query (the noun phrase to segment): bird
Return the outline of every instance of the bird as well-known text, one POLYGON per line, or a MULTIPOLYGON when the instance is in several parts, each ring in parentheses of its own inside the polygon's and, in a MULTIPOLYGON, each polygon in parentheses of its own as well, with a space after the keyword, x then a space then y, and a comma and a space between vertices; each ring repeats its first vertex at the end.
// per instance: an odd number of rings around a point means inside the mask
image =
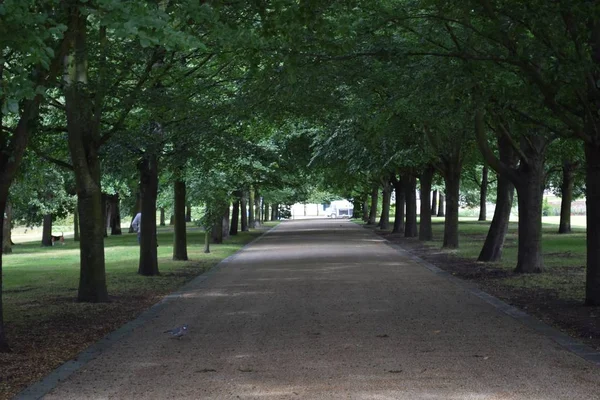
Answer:
POLYGON ((168 333, 173 337, 180 338, 187 334, 188 329, 188 325, 184 323, 184 325, 171 329, 164 331, 164 333, 168 333))

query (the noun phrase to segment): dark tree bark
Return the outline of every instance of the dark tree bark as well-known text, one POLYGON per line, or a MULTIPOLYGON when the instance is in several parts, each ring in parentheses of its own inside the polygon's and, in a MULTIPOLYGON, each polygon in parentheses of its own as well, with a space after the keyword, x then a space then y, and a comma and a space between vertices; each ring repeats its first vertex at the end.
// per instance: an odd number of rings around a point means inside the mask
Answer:
POLYGON ((260 227, 262 218, 261 215, 261 197, 259 193, 258 189, 255 189, 255 195, 254 200, 255 208, 254 212, 255 216, 254 222, 255 220, 254 227, 256 228, 260 227))
POLYGON ((558 233, 561 234, 567 234, 572 233, 571 224, 571 206, 573 199, 574 176, 578 163, 573 163, 568 161, 564 161, 562 167, 561 197, 561 208, 559 228, 558 233))
POLYGON ((4 211, 4 215, 7 217, 3 219, 2 232, 2 243, 1 241, 2 248, 1 253, 7 255, 12 253, 11 226, 12 226, 12 206, 10 202, 11 201, 7 201, 4 211))
POLYGON ((212 228, 211 231, 211 242, 214 244, 219 244, 223 243, 223 226, 222 221, 218 221, 220 222, 215 223, 212 228))
POLYGON ((205 237, 204 244, 204 253, 210 253, 210 237, 211 235, 208 229, 206 229, 205 232, 204 239, 205 237))
POLYGON ((374 186, 371 193, 371 199, 369 215, 367 225, 375 225, 376 221, 378 204, 379 189, 378 186, 374 186))
POLYGON ((487 217, 487 206, 486 208, 487 201, 488 181, 488 177, 489 169, 487 165, 484 165, 482 172, 482 178, 480 188, 480 209, 478 221, 486 221, 487 217))
POLYGON ((72 54, 66 58, 65 69, 64 90, 69 149, 74 169, 79 208, 81 241, 80 242, 80 279, 77 300, 87 302, 108 302, 105 272, 104 239, 104 225, 102 203, 99 145, 101 141, 99 121, 96 117, 101 111, 99 107, 94 107, 88 88, 86 36, 87 26, 86 17, 77 9, 73 9, 70 16, 73 29, 72 54))
POLYGON ((419 234, 419 240, 424 241, 430 241, 433 239, 432 228, 432 208, 430 199, 433 176, 435 171, 433 167, 430 166, 425 169, 420 178, 420 188, 421 186, 420 195, 420 211, 419 234))
POLYGON ((439 191, 438 204, 437 217, 444 217, 445 215, 445 195, 440 192, 439 191))
POLYGON ((159 212, 160 210, 160 221, 159 226, 166 226, 165 212, 165 208, 164 207, 160 207, 159 212))
POLYGON ((245 195, 246 194, 242 194, 240 201, 241 211, 240 209, 241 217, 241 232, 245 232, 249 231, 248 210, 247 203, 247 199, 245 195))
MULTIPOLYGON (((585 304, 591 306, 600 306, 600 224, 597 222, 600 221, 600 145, 596 144, 586 143, 585 146, 586 171, 586 208, 587 236, 586 240, 587 250, 586 291, 586 295, 585 304)), ((588 130, 592 130, 591 126, 588 130)))
MULTIPOLYGON (((514 185, 504 174, 498 174, 497 184, 496 205, 494 215, 483 246, 477 261, 486 262, 492 262, 499 261, 501 258, 506 235, 508 230, 513 201, 514 191, 514 185)), ((509 168, 515 169, 518 162, 518 157, 515 151, 505 136, 499 136, 497 141, 500 161, 509 168)))
POLYGON ((110 221, 111 217, 110 212, 110 207, 108 199, 108 195, 106 193, 102 193, 101 198, 102 203, 103 223, 103 234, 105 238, 108 237, 108 229, 110 226, 110 221))
POLYGON ((248 222, 249 228, 255 228, 255 211, 254 207, 255 203, 255 193, 253 188, 250 188, 249 192, 248 209, 248 222))
POLYGON ((170 216, 169 225, 172 226, 175 224, 175 218, 174 214, 171 214, 170 216))
POLYGON ((396 200, 395 211, 395 219, 393 227, 392 233, 400 233, 404 231, 405 224, 404 223, 405 214, 406 192, 406 186, 402 177, 398 178, 396 176, 392 176, 392 183, 394 187, 396 200))
POLYGON ((53 246, 52 237, 52 214, 45 214, 43 218, 43 224, 42 237, 41 246, 44 247, 49 247, 53 246))
POLYGON ((278 204, 273 204, 271 210, 271 221, 276 221, 278 219, 277 216, 278 204))
MULTIPOLYGON (((459 198, 460 182, 462 167, 459 160, 455 159, 444 161, 444 171, 445 193, 444 197, 446 203, 445 212, 444 229, 443 248, 453 249, 458 248, 459 244, 458 224, 459 222, 459 198)), ((442 204, 442 196, 440 196, 440 204, 442 204)))
POLYGON ((110 223, 111 231, 111 235, 122 235, 121 221, 120 210, 120 200, 118 192, 117 194, 109 196, 111 213, 110 223))
POLYGON ((389 230, 390 226, 390 217, 391 195, 391 185, 387 182, 383 182, 382 199, 382 210, 379 221, 378 225, 381 230, 389 230))
POLYGON ((156 202, 158 191, 158 163, 157 156, 146 152, 138 164, 138 168, 140 173, 141 209, 141 223, 140 256, 138 273, 145 276, 154 276, 159 274, 157 255, 156 216, 156 202))
POLYGON ((240 211, 240 197, 242 196, 237 195, 235 200, 233 203, 232 215, 231 222, 230 231, 230 235, 236 235, 238 234, 238 230, 240 211))
POLYGON ((230 234, 230 204, 228 203, 224 209, 224 211, 222 221, 222 229, 223 239, 225 239, 229 238, 230 234))
POLYGON ((437 206, 438 190, 434 190, 432 195, 431 206, 431 215, 433 216, 437 215, 438 210, 437 206))
POLYGON ((265 222, 269 221, 269 217, 270 213, 269 214, 270 204, 268 203, 263 203, 262 211, 263 221, 265 222))
POLYGON ((186 185, 184 181, 180 179, 176 179, 174 183, 174 212, 175 220, 173 242, 173 260, 188 260, 187 245, 186 218, 186 185))
POLYGON ((187 204, 186 207, 185 221, 188 222, 192 222, 192 209, 191 204, 187 204))
MULTIPOLYGON (((542 253, 542 209, 543 191, 545 183, 544 158, 546 148, 550 141, 543 136, 536 133, 532 133, 522 137, 518 147, 514 150, 519 152, 520 161, 517 169, 511 169, 497 158, 488 146, 482 111, 477 111, 476 116, 476 126, 477 142, 486 160, 491 167, 502 175, 503 174, 514 183, 518 196, 519 223, 518 228, 518 259, 515 272, 522 273, 542 272, 544 268, 542 253)), ((498 127, 503 130, 505 136, 509 136, 510 132, 502 125, 498 127)))
POLYGON ((405 191, 406 201, 406 217, 405 228, 404 233, 405 237, 414 237, 418 236, 417 217, 416 190, 416 177, 412 174, 406 175, 405 183, 406 187, 405 191))
POLYGON ((79 231, 80 227, 79 220, 79 209, 78 204, 77 204, 74 211, 74 241, 78 242, 79 240, 80 242, 80 235, 79 231))
POLYGON ((368 196, 365 196, 365 198, 362 203, 362 219, 364 222, 368 222, 369 218, 369 209, 368 196))

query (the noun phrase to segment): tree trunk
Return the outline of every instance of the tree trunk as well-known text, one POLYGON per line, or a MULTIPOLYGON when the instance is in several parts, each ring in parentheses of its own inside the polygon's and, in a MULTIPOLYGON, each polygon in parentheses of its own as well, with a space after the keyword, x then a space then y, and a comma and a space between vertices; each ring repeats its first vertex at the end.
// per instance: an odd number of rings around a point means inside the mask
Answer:
MULTIPOLYGON (((513 201, 514 191, 514 185, 507 177, 499 173, 497 180, 497 185, 496 204, 493 218, 483 246, 477 261, 486 262, 492 262, 499 261, 501 258, 506 235, 508 230, 513 201)), ((498 150, 500 161, 510 168, 516 168, 518 161, 518 156, 510 143, 505 136, 498 137, 498 150)))
POLYGON ((542 254, 542 209, 544 180, 543 161, 535 168, 531 168, 531 173, 523 177, 523 181, 517 185, 519 221, 518 228, 518 260, 515 272, 522 273, 531 273, 542 272, 544 268, 542 254))
POLYGON ((185 219, 186 222, 192 222, 192 209, 191 204, 188 203, 186 206, 186 210, 185 219))
POLYGON ((272 205, 271 214, 271 221, 275 221, 277 220, 277 216, 278 204, 274 204, 272 205))
POLYGON ((169 225, 172 226, 174 226, 175 222, 175 218, 174 214, 171 214, 170 217, 169 225))
POLYGON ((587 143, 585 145, 586 171, 586 208, 587 236, 586 240, 587 252, 586 285, 585 304, 591 306, 600 306, 600 226, 597 221, 600 221, 600 145, 587 143))
POLYGON ((405 183, 406 187, 405 191, 406 201, 406 216, 405 229, 404 231, 405 237, 414 237, 418 236, 417 217, 416 192, 416 177, 411 174, 406 176, 405 183))
POLYGON ((5 209, 4 214, 7 218, 3 218, 2 233, 2 241, 1 243, 2 247, 1 254, 11 254, 12 252, 11 228, 12 224, 12 207, 11 203, 7 200, 5 209))
POLYGON ((106 193, 102 193, 101 197, 103 218, 103 235, 105 238, 108 237, 108 228, 110 225, 110 220, 109 205, 108 196, 106 193))
POLYGON ((210 230, 206 228, 204 238, 205 238, 204 243, 204 253, 210 253, 210 230))
POLYGON ((487 214, 487 210, 486 206, 487 202, 488 178, 489 169, 487 165, 484 165, 482 172, 482 177, 480 189, 480 209, 478 221, 486 221, 487 214))
POLYGON ((223 226, 222 221, 217 221, 213 226, 211 230, 211 242, 214 244, 219 244, 223 243, 223 226))
POLYGON ((140 256, 138 273, 145 276, 154 276, 159 274, 157 255, 156 216, 156 202, 158 191, 158 164, 157 155, 146 153, 138 164, 138 168, 140 173, 140 186, 142 207, 141 208, 141 226, 140 249, 140 256))
POLYGON ((228 202, 225 209, 224 207, 224 212, 222 220, 222 231, 223 239, 225 239, 229 238, 230 234, 229 232, 230 228, 230 205, 228 202))
POLYGON ((380 229, 385 231, 389 230, 390 226, 390 216, 391 194, 391 185, 387 182, 383 184, 382 199, 382 211, 380 216, 380 220, 378 225, 380 229))
POLYGON ((445 196, 440 196, 440 204, 444 203, 441 199, 445 197, 446 206, 444 226, 443 248, 453 249, 458 248, 459 244, 458 226, 459 220, 459 195, 460 185, 461 165, 455 161, 446 162, 444 169, 445 196))
POLYGON ((376 186, 372 188, 371 199, 370 210, 367 225, 375 225, 376 222, 378 203, 379 190, 378 186, 376 186))
POLYGON ((238 228, 240 212, 240 196, 236 196, 236 198, 233 204, 231 223, 230 230, 230 235, 237 235, 238 233, 238 228))
POLYGON ((369 218, 369 210, 368 197, 367 195, 362 203, 362 219, 365 223, 368 222, 369 218))
POLYGON ((166 226, 165 212, 165 208, 164 207, 160 207, 159 212, 160 210, 160 221, 159 225, 162 226, 166 226))
POLYGON ((433 239, 432 228, 432 208, 430 199, 433 176, 435 171, 434 171, 433 167, 427 167, 420 178, 420 188, 421 186, 420 195, 420 211, 419 234, 419 240, 424 241, 430 241, 433 239))
POLYGON ((257 189, 255 189, 255 194, 254 201, 255 207, 254 214, 255 212, 255 217, 254 221, 255 221, 254 227, 257 228, 261 225, 261 198, 257 189))
POLYGON ((254 211, 255 197, 254 189, 250 188, 249 192, 248 209, 248 222, 249 228, 255 228, 255 215, 254 211))
POLYGON ((437 206, 438 190, 434 190, 432 195, 431 206, 431 215, 433 216, 437 215, 438 210, 437 206))
POLYGON ((110 197, 111 203, 111 235, 122 235, 121 221, 120 212, 120 199, 118 193, 110 197))
POLYGON ((269 217, 270 213, 269 212, 270 204, 266 203, 263 203, 263 211, 262 213, 263 217, 263 221, 265 222, 269 221, 269 217))
POLYGON ((561 208, 559 228, 558 233, 561 234, 567 234, 572 232, 571 227, 571 206, 573 198, 574 175, 576 164, 567 161, 563 162, 562 171, 561 196, 561 208))
POLYGON ((186 185, 184 181, 180 179, 176 179, 174 183, 174 212, 175 220, 173 242, 173 260, 188 260, 187 247, 186 218, 186 185))
POLYGON ((404 231, 405 227, 404 221, 405 215, 406 191, 406 186, 402 178, 398 179, 395 176, 392 180, 394 186, 396 202, 395 207, 395 219, 393 228, 392 233, 400 233, 404 231))
POLYGON ((79 228, 80 230, 79 217, 79 212, 78 210, 79 208, 77 203, 73 214, 74 218, 74 241, 79 243, 80 239, 80 235, 79 228))
POLYGON ((445 196, 440 191, 439 193, 439 199, 438 204, 437 217, 444 217, 445 215, 445 196))
POLYGON ((245 194, 242 194, 241 199, 240 197, 240 202, 241 226, 241 231, 244 232, 250 231, 249 230, 248 212, 247 201, 245 194))
POLYGON ((41 246, 44 247, 49 247, 53 246, 52 235, 52 214, 45 214, 43 218, 43 224, 42 237, 41 246))

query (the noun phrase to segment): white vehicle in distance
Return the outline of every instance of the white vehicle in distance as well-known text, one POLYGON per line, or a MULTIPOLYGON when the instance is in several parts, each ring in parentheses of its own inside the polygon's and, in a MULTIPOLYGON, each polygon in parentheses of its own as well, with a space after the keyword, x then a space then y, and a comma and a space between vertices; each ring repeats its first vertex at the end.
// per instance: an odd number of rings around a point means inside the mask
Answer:
POLYGON ((335 200, 330 203, 330 204, 325 210, 327 218, 351 218, 353 214, 353 204, 346 200, 335 200))

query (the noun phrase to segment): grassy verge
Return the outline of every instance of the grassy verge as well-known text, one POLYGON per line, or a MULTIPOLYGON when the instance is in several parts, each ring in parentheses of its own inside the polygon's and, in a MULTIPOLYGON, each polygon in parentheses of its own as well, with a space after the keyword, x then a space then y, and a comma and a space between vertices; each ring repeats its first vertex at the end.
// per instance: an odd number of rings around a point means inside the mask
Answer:
MULTIPOLYGON (((15 245, 11 255, 4 256, 4 286, 3 295, 6 327, 13 353, 0 355, 0 399, 8 398, 71 358, 83 349, 138 315, 161 298, 212 267, 260 235, 263 231, 241 232, 220 245, 211 245, 211 254, 204 254, 204 232, 195 227, 188 228, 188 254, 190 261, 172 261, 172 228, 159 228, 158 234, 159 246, 158 251, 160 275, 155 277, 143 277, 137 274, 139 250, 135 233, 108 237, 105 242, 107 285, 112 302, 100 304, 79 303, 75 301, 79 276, 79 251, 77 243, 67 239, 65 245, 48 248, 41 248, 38 241, 15 245)), ((267 223, 266 227, 272 226, 277 223, 267 223)))

